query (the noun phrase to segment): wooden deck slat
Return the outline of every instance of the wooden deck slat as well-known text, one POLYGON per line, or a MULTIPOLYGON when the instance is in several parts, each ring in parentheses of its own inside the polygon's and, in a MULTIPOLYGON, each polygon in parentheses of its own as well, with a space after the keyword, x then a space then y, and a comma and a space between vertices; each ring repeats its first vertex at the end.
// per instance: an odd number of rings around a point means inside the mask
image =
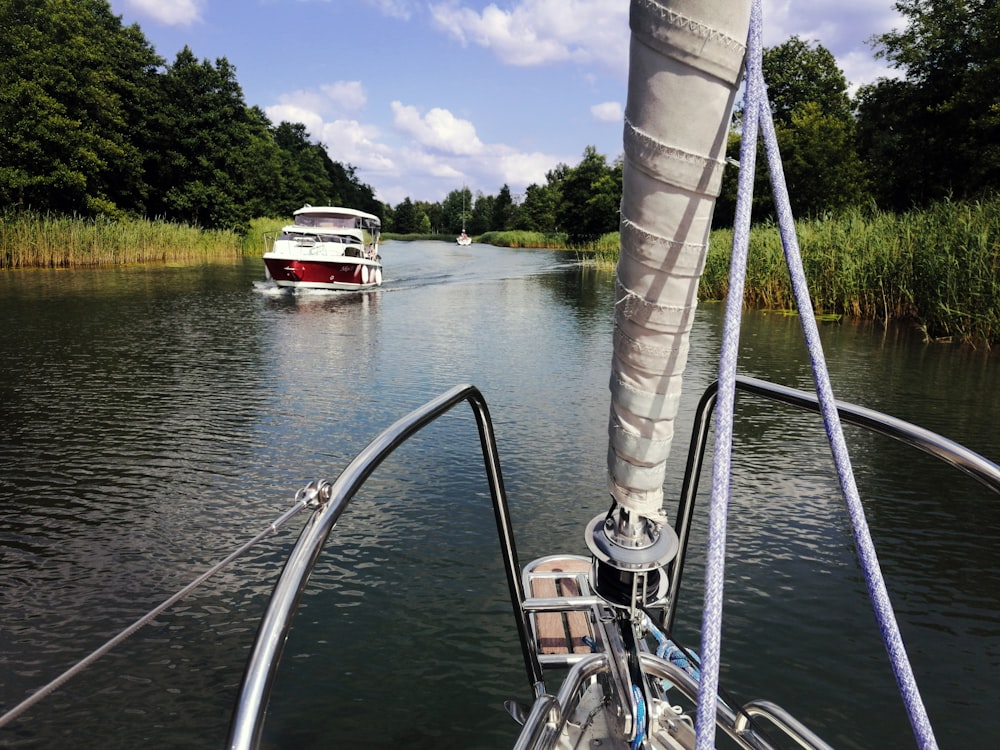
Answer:
MULTIPOLYGON (((558 612, 535 613, 539 643, 539 652, 545 654, 589 653, 591 649, 584 641, 585 637, 594 638, 587 613, 578 611, 564 613, 558 612)), ((531 579, 532 596, 540 598, 550 598, 564 596, 579 596, 581 592, 574 574, 588 571, 590 567, 589 561, 579 560, 556 559, 539 564, 534 570, 538 572, 567 573, 569 575, 556 577, 535 577, 531 579)))
MULTIPOLYGON (((564 619, 562 613, 556 612, 536 613, 539 644, 539 650, 544 654, 564 654, 569 653, 564 619)), ((556 581, 550 578, 539 578, 532 581, 533 596, 541 598, 548 598, 558 596, 556 581)))
MULTIPOLYGON (((587 614, 581 611, 566 612, 566 622, 573 653, 587 653, 591 652, 591 647, 584 642, 584 638, 588 637, 593 643, 593 636, 587 614)), ((579 586, 575 578, 562 578, 560 582, 564 596, 577 596, 581 595, 579 586)))

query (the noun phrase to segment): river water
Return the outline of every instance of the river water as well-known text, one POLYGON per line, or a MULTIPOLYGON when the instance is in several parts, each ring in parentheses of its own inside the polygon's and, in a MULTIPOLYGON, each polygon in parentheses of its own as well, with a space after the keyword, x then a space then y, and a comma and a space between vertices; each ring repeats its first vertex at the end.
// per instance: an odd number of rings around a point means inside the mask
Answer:
MULTIPOLYGON (((612 293, 611 274, 580 267, 566 254, 432 243, 386 243, 386 283, 375 293, 289 295, 268 287, 259 259, 203 267, 4 272, 0 280, 0 709, 8 710, 271 523, 311 478, 333 478, 379 432, 401 416, 459 382, 479 386, 493 413, 521 561, 556 551, 584 554, 583 527, 609 504, 604 490, 612 293)), ((519 731, 501 704, 530 698, 507 596, 473 417, 460 407, 410 442, 379 468, 338 524, 303 599, 275 686, 264 742, 267 747, 481 748, 510 746, 519 731)), ((738 698, 768 697, 796 713, 838 748, 914 747, 872 614, 817 418, 741 400, 738 409, 723 649, 723 682, 738 698)), ((848 428, 848 441, 869 520, 914 669, 942 748, 996 748, 1000 734, 1000 509, 996 495, 906 449, 848 428)), ((0 732, 3 748, 222 747, 243 664, 270 589, 302 523, 297 520, 0 732)), ((996 461, 1000 455, 1000 360, 986 352, 924 342, 908 331, 832 322, 820 326, 837 398, 896 414, 962 442, 996 461)), ((744 320, 740 372, 808 389, 811 376, 796 317, 752 312, 744 320)), ((676 498, 694 405, 715 374, 722 310, 707 303, 699 309, 667 491, 676 498)), ((678 637, 697 648, 702 564, 696 550, 686 568, 678 637)), ((699 518, 693 544, 704 540, 699 518)))

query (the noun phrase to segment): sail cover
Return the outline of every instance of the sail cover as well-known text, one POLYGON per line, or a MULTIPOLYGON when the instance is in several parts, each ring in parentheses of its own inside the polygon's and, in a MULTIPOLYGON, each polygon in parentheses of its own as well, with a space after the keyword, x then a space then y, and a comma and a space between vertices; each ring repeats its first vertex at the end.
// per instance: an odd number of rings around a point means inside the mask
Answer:
POLYGON ((658 516, 662 505, 665 467, 670 450, 688 350, 688 339, 696 308, 698 282, 704 266, 715 200, 720 190, 730 118, 742 70, 750 13, 750 0, 632 0, 630 15, 630 68, 624 130, 623 193, 621 211, 621 252, 617 268, 608 453, 609 490, 618 504, 644 517, 658 516))

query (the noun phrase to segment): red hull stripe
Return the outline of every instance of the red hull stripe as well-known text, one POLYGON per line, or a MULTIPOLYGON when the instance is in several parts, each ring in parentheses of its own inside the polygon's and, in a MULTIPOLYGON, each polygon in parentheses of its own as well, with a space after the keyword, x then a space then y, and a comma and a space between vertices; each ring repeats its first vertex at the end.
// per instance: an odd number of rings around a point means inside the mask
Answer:
MULTIPOLYGON (((271 278, 278 283, 286 282, 316 285, 340 285, 367 286, 372 284, 362 284, 362 264, 343 262, 321 262, 266 258, 264 260, 271 278)), ((372 272, 369 277, 375 277, 372 272)))

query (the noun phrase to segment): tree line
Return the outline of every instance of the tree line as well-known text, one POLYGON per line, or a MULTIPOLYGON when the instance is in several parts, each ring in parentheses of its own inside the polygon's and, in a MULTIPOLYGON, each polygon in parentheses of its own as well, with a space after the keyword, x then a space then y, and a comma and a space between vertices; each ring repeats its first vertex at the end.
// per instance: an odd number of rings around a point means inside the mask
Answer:
MULTIPOLYGON (((793 211, 800 218, 831 216, 862 206, 895 212, 924 208, 943 200, 994 199, 1000 184, 1000 4, 993 0, 898 0, 894 5, 907 21, 907 26, 872 38, 876 58, 885 59, 901 76, 861 87, 853 97, 832 53, 819 43, 795 37, 764 51, 763 69, 793 211)), ((528 186, 522 200, 512 206, 506 185, 494 196, 455 191, 437 205, 406 200, 396 208, 399 224, 414 232, 441 226, 454 233, 460 225, 462 204, 473 208, 465 217, 474 235, 488 230, 528 230, 566 233, 571 243, 591 241, 601 234, 617 231, 621 184, 621 159, 610 163, 589 146, 577 167, 561 164, 546 175, 546 184, 528 186)), ((774 207, 763 155, 758 155, 752 216, 756 223, 774 218, 774 207)), ((715 227, 730 227, 735 207, 737 170, 727 166, 715 214, 715 227)), ((726 157, 737 162, 741 145, 741 111, 736 111, 726 157)))
MULTIPOLYGON (((255 216, 285 216, 304 203, 348 205, 380 215, 386 230, 404 234, 522 230, 564 234, 571 244, 585 243, 618 229, 622 159, 610 160, 588 145, 577 165, 560 164, 519 195, 504 184, 494 196, 457 187, 438 203, 407 198, 395 206, 380 204, 372 187, 360 181, 354 167, 337 162, 299 123, 271 123, 260 108, 247 106, 233 68, 226 59, 200 60, 186 47, 168 64, 157 55, 136 24, 125 28, 106 0, 0 0, 0 201, 4 206, 91 216, 164 218, 210 228, 241 228, 255 216)), ((853 97, 833 55, 819 43, 795 37, 764 52, 764 72, 793 208, 800 218, 823 217, 862 205, 900 212, 946 199, 992 198, 1000 180, 1000 4, 992 0, 896 0, 907 27, 874 37, 875 56, 886 60, 901 76, 862 87, 853 97)), ((774 214, 769 189, 763 184, 765 160, 759 157, 753 219, 764 222, 774 214)), ((735 200, 736 170, 727 168, 716 213, 717 226, 728 223, 735 200)), ((739 159, 741 113, 737 111, 727 151, 730 159, 739 159)))
POLYGON ((477 192, 475 197, 467 187, 451 191, 442 202, 433 203, 406 199, 393 208, 387 206, 386 217, 390 231, 401 233, 457 233, 463 228, 474 236, 493 231, 522 230, 547 234, 564 234, 572 244, 592 241, 605 233, 618 231, 618 213, 622 189, 622 161, 620 157, 611 163, 592 146, 587 146, 579 164, 573 167, 561 163, 547 173, 545 185, 530 184, 523 195, 513 195, 508 185, 503 185, 496 196, 477 192))
POLYGON ((200 60, 186 46, 169 65, 158 56, 137 25, 124 27, 106 0, 0 0, 0 203, 6 208, 91 216, 160 218, 207 228, 243 229, 254 216, 286 216, 304 203, 342 204, 377 213, 382 210, 372 188, 359 180, 353 167, 332 160, 323 146, 312 141, 303 124, 284 122, 274 125, 260 108, 247 106, 233 66, 226 59, 200 60))

